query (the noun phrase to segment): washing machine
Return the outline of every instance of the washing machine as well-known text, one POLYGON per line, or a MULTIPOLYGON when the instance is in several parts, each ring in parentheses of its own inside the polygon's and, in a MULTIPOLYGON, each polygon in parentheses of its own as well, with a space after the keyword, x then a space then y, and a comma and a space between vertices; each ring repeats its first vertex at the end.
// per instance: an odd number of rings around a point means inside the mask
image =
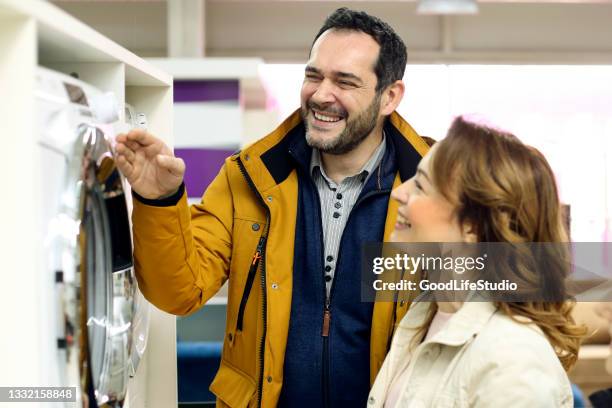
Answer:
POLYGON ((48 385, 77 387, 77 406, 121 406, 126 396, 128 378, 136 372, 136 364, 144 351, 148 322, 133 270, 132 241, 127 196, 127 185, 115 165, 112 153, 112 142, 119 114, 113 96, 71 76, 40 67, 37 72, 36 101, 37 131, 42 173, 42 216, 41 233, 44 238, 44 265, 41 272, 42 315, 45 328, 43 372, 48 385), (135 339, 134 324, 139 328, 135 339))

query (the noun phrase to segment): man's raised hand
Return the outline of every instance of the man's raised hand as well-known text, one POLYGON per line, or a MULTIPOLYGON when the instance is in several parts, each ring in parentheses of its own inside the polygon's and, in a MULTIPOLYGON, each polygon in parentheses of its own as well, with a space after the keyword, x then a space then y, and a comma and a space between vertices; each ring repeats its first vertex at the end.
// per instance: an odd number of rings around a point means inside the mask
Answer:
POLYGON ((148 199, 158 199, 172 195, 178 190, 183 180, 185 169, 185 164, 182 159, 175 157, 172 151, 164 142, 142 129, 135 129, 126 134, 121 134, 116 137, 115 153, 117 166, 127 179, 134 191, 141 196, 148 199))

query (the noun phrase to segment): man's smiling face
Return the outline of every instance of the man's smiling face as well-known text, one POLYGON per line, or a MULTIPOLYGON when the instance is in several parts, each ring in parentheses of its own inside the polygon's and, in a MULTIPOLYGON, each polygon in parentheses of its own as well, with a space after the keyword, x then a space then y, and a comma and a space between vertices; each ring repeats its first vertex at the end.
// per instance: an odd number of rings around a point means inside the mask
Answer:
POLYGON ((377 78, 374 69, 381 48, 372 37, 362 32, 347 30, 328 30, 317 39, 313 46, 305 71, 305 76, 301 91, 301 112, 306 128, 306 137, 309 145, 326 153, 335 154, 343 154, 355 149, 372 131, 381 117, 380 110, 380 96, 376 91, 377 78))

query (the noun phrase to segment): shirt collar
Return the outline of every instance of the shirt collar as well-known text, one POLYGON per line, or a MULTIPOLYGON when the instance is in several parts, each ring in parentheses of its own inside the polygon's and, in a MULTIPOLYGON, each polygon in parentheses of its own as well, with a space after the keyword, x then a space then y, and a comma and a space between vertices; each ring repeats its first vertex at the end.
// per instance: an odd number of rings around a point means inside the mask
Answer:
MULTIPOLYGON (((363 175, 363 184, 367 181, 372 173, 382 160, 386 149, 386 138, 384 130, 382 140, 382 141, 368 160, 360 170, 354 175, 349 177, 354 177, 359 175, 363 175)), ((331 179, 326 174, 322 165, 320 151, 313 147, 311 156, 310 169, 311 176, 315 176, 315 170, 318 168, 320 172, 327 181, 331 183, 331 179)))

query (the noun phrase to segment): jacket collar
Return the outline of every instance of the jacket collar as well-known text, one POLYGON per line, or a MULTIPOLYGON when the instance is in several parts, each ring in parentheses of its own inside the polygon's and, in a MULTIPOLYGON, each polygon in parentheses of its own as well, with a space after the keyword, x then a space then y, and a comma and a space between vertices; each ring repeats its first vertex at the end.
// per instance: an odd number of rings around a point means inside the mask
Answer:
MULTIPOLYGON (((492 302, 472 300, 464 303, 460 309, 454 314, 443 328, 430 339, 426 343, 437 343, 452 346, 460 346, 477 336, 494 314, 498 310, 492 302)), ((416 301, 407 313, 398 326, 398 330, 402 332, 401 336, 408 341, 411 341, 417 330, 425 321, 431 304, 429 301, 416 301)))
MULTIPOLYGON (((262 191, 270 189, 286 180, 295 168, 296 164, 308 167, 311 155, 311 148, 307 146, 304 135, 305 131, 299 108, 283 122, 270 134, 237 153, 234 157, 240 157, 256 186, 262 191), (268 171, 262 172, 259 165, 263 166, 268 171)), ((403 182, 414 175, 417 165, 421 158, 428 150, 427 144, 397 112, 393 112, 386 122, 384 129, 388 143, 393 145, 400 177, 403 182)))
MULTIPOLYGON (((381 162, 386 151, 386 138, 383 131, 382 141, 381 142, 364 165, 354 174, 350 177, 363 176, 366 182, 381 162)), ((321 153, 319 149, 312 149, 312 151, 308 174, 314 177, 315 172, 319 171, 320 173, 329 184, 330 180, 323 167, 321 153)))
MULTIPOLYGON (((368 178, 363 187, 362 193, 374 190, 390 189, 393 182, 393 176, 398 169, 394 145, 387 144, 385 139, 384 149, 382 158, 376 163, 376 167, 372 170, 375 174, 368 178)), ((313 149, 307 143, 303 133, 298 137, 290 135, 292 139, 289 144, 288 151, 288 155, 293 159, 294 163, 292 168, 298 166, 304 174, 312 175, 312 165, 313 149)), ((300 131, 304 131, 303 124, 300 131)))

